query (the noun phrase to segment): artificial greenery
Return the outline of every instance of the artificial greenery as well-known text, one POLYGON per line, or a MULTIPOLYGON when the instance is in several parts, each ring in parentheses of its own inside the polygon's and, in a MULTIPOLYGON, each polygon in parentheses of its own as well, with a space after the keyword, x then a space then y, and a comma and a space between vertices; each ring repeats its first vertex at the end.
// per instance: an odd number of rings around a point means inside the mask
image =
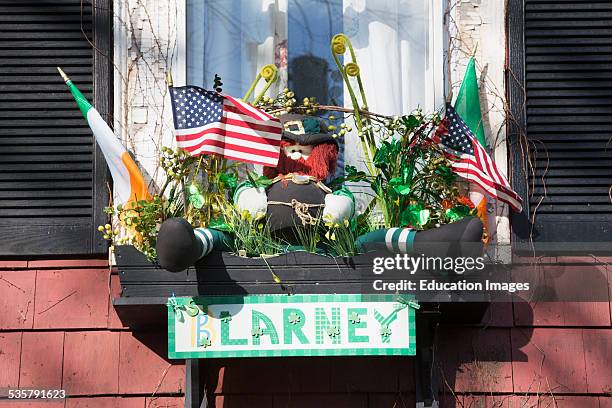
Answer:
MULTIPOLYGON (((345 174, 330 183, 333 190, 346 183, 368 183, 371 200, 365 211, 351 220, 335 223, 318 219, 316 225, 296 226, 295 231, 299 246, 304 250, 315 253, 325 252, 336 257, 357 255, 356 238, 376 228, 407 227, 424 230, 459 220, 475 211, 469 199, 460 193, 451 165, 436 141, 437 132, 445 132, 444 123, 438 113, 425 114, 418 110, 408 115, 391 117, 369 111, 360 71, 352 45, 346 35, 338 34, 331 40, 330 49, 347 89, 352 104, 351 108, 318 104, 314 98, 308 97, 298 102, 293 91, 285 87, 275 98, 265 94, 279 76, 275 66, 265 65, 242 99, 275 116, 290 112, 323 116, 331 122, 328 128, 334 138, 342 138, 355 129, 363 152, 363 166, 359 169, 349 164, 345 168, 345 174), (253 97, 256 84, 263 79, 266 85, 258 95, 253 97)), ((264 217, 253 219, 249 213, 237 210, 231 199, 237 185, 245 180, 258 187, 268 187, 273 181, 249 171, 245 164, 228 160, 215 155, 192 156, 186 151, 164 147, 161 152, 160 166, 166 175, 166 182, 150 201, 140 201, 128 208, 108 207, 106 211, 130 233, 121 236, 118 229, 108 224, 99 228, 104 237, 119 243, 131 243, 151 259, 155 259, 155 244, 159 226, 170 217, 182 216, 195 227, 219 228, 231 234, 233 252, 244 256, 268 256, 286 251, 289 245, 272 236, 264 217)), ((221 93, 223 83, 219 75, 215 75, 212 88, 221 93)))
POLYGON ((283 242, 273 237, 267 224, 264 217, 254 219, 248 211, 240 212, 233 204, 228 204, 224 211, 222 224, 218 224, 211 226, 230 232, 234 240, 230 245, 235 253, 240 255, 253 257, 271 255, 275 255, 283 251, 286 246, 283 242))
POLYGON ((358 251, 356 243, 357 239, 355 224, 355 220, 350 221, 345 219, 343 223, 337 223, 329 222, 325 223, 327 230, 324 235, 326 246, 333 255, 347 257, 356 255, 358 251))

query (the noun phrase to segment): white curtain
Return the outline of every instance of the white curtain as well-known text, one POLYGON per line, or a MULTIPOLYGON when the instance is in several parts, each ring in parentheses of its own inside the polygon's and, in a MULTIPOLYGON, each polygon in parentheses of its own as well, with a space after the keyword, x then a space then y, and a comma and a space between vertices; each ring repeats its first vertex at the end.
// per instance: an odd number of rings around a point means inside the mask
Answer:
MULTIPOLYGON (((187 39, 188 83, 210 88, 215 72, 222 76, 224 92, 241 97, 263 65, 273 62, 280 68, 283 80, 271 92, 275 95, 287 82, 287 72, 292 72, 289 59, 298 56, 311 56, 331 62, 329 44, 333 31, 344 32, 350 39, 355 49, 370 109, 375 112, 391 115, 407 114, 419 107, 429 113, 444 106, 443 33, 443 16, 445 0, 188 0, 188 28, 187 39)), ((346 134, 341 162, 363 168, 363 155, 357 134, 346 134)), ((328 64, 329 76, 323 79, 328 83, 329 98, 336 100, 338 95, 342 97, 345 106, 350 106, 350 98, 332 64, 328 64)), ((361 197, 358 209, 363 207, 368 199, 361 197)), ((301 88, 291 77, 292 87, 301 88)))
MULTIPOLYGON (((286 80, 288 54, 300 54, 328 52, 330 37, 329 30, 330 20, 337 19, 343 24, 333 24, 350 38, 356 50, 370 107, 378 112, 389 114, 408 113, 418 107, 431 111, 443 105, 443 47, 441 43, 443 0, 341 0, 343 16, 328 16, 336 7, 337 0, 187 0, 187 77, 189 83, 210 88, 215 73, 223 78, 225 92, 238 96, 244 94, 262 66, 275 62, 286 80), (291 32, 296 38, 290 39, 289 46, 293 49, 287 50, 288 20, 292 25, 291 32), (288 9, 297 15, 288 16, 288 9), (293 7, 288 7, 288 2, 296 3, 293 7)), ((350 100, 345 90, 344 103, 350 100)))
MULTIPOLYGON (((344 32, 349 38, 355 50, 370 111, 393 116, 407 114, 421 107, 425 113, 441 109, 444 105, 443 49, 442 39, 443 27, 442 0, 343 0, 344 32)), ((365 170, 363 153, 357 134, 346 135, 345 162, 365 170)), ((358 193, 358 210, 363 210, 369 201, 368 197, 358 193)), ((357 186, 350 186, 356 192, 367 192, 368 189, 357 186)), ((350 100, 345 86, 345 105, 350 107, 350 100)), ((353 89, 358 90, 355 82, 353 89)))
MULTIPOLYGON (((418 107, 428 111, 436 109, 442 95, 436 95, 436 82, 442 85, 443 77, 435 78, 435 53, 442 53, 442 48, 432 49, 435 45, 433 41, 436 35, 436 22, 432 12, 438 11, 433 4, 437 1, 413 0, 344 0, 344 32, 351 40, 356 52, 370 107, 380 113, 394 115, 409 113, 418 107)), ((441 24, 442 18, 441 14, 438 20, 441 24)))
MULTIPOLYGON (((282 70, 286 78, 286 59, 284 60, 283 47, 286 42, 287 0, 187 0, 187 78, 190 85, 197 85, 208 89, 212 87, 214 75, 219 74, 222 79, 224 93, 239 97, 243 96, 261 68, 267 64, 276 63, 282 70)), ((259 90, 265 85, 262 79, 255 91, 259 90)), ((277 84, 273 91, 277 91, 282 84, 277 84)))

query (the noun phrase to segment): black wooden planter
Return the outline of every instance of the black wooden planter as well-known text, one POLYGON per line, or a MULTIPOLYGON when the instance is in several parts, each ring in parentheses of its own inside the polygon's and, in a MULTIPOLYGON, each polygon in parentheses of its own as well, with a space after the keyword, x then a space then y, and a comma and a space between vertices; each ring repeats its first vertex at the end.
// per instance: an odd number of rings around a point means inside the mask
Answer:
MULTIPOLYGON (((214 252, 194 266, 177 273, 169 272, 151 263, 132 246, 116 246, 116 259, 122 291, 121 297, 114 299, 113 303, 122 322, 131 328, 160 327, 166 325, 166 303, 169 297, 176 296, 268 294, 293 294, 332 293, 346 294, 361 293, 371 284, 373 258, 386 254, 372 253, 343 258, 333 258, 300 251, 264 259, 240 257, 226 252, 214 252), (273 273, 280 279, 280 284, 274 280, 273 273)), ((457 323, 479 323, 487 303, 427 303, 420 309, 440 312, 442 319, 457 323)))
POLYGON ((130 327, 144 327, 165 324, 167 297, 177 296, 263 294, 350 293, 362 293, 365 282, 363 278, 371 275, 373 254, 361 255, 349 258, 332 258, 304 252, 293 252, 265 259, 246 258, 223 252, 214 252, 193 267, 177 273, 169 272, 152 264, 132 246, 118 246, 116 250, 117 266, 122 289, 122 296, 113 301, 122 322, 130 327), (281 283, 275 282, 272 272, 280 279, 281 283))

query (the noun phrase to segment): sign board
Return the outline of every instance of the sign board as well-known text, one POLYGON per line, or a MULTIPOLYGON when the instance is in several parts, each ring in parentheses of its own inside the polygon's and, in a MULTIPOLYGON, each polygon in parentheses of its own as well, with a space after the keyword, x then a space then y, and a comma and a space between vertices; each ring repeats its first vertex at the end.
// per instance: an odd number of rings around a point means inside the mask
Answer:
POLYGON ((394 295, 274 295, 214 296, 170 298, 168 302, 169 358, 213 358, 246 357, 307 356, 415 355, 416 332, 414 307, 419 307, 411 299, 394 295))

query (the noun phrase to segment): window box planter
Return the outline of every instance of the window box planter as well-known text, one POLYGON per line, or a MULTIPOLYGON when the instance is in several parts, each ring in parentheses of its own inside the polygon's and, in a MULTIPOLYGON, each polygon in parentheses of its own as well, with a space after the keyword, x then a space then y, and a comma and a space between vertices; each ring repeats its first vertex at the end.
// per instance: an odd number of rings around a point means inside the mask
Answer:
MULTIPOLYGON (((167 300, 172 296, 263 294, 349 293, 363 293, 363 285, 371 282, 365 277, 372 277, 372 259, 383 254, 371 253, 343 258, 332 258, 304 252, 293 252, 265 259, 245 258, 222 252, 214 252, 193 267, 177 273, 172 273, 152 264, 132 246, 117 246, 116 251, 116 260, 122 291, 121 297, 112 300, 117 312, 124 325, 133 328, 155 328, 165 331, 167 326, 167 300), (271 270, 280 279, 280 283, 275 282, 271 270)), ((489 303, 424 303, 416 313, 417 333, 417 351, 415 363, 416 399, 424 406, 435 406, 435 385, 431 383, 433 356, 434 328, 439 322, 448 321, 455 323, 479 323, 489 303)), ((197 360, 188 360, 186 406, 198 407, 206 386, 199 379, 201 363, 197 360)))
MULTIPOLYGON (((270 294, 364 293, 364 285, 371 285, 373 259, 384 254, 375 252, 349 257, 328 257, 301 251, 293 252, 265 259, 241 257, 227 252, 213 252, 193 267, 176 273, 167 271, 153 264, 132 246, 116 246, 117 267, 122 290, 121 296, 113 301, 119 317, 126 326, 136 328, 166 326, 166 304, 169 297, 178 296, 270 294), (280 278, 280 283, 275 281, 273 274, 280 278)), ((441 313, 444 320, 465 323, 479 323, 487 303, 425 303, 419 312, 427 311, 441 313)), ((425 276, 417 272, 414 277, 425 276)))

